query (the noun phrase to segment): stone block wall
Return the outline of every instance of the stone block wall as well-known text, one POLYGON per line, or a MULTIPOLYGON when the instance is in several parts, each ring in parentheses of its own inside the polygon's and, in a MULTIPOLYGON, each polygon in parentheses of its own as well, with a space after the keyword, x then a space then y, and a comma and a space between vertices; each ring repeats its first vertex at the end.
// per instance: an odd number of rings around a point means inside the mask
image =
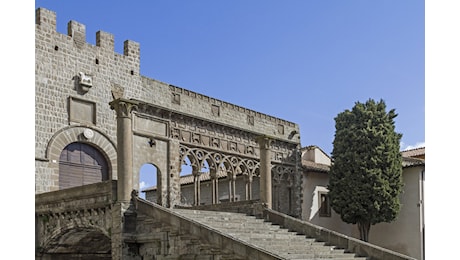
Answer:
MULTIPOLYGON (((116 143, 116 123, 115 114, 108 104, 113 98, 111 91, 119 86, 123 87, 126 96, 133 96, 136 90, 141 88, 141 78, 139 74, 140 55, 138 42, 125 41, 124 54, 114 53, 114 36, 105 32, 97 32, 96 37, 97 46, 86 43, 85 25, 72 21, 68 23, 68 35, 56 32, 56 12, 40 8, 36 10, 35 51, 36 66, 35 71, 35 95, 36 109, 35 113, 36 129, 36 144, 35 148, 36 166, 36 192, 41 193, 58 189, 58 166, 58 158, 50 158, 50 143, 57 134, 73 126, 83 126, 103 133, 109 142, 116 143), (80 72, 92 78, 92 85, 86 93, 78 84, 80 72)), ((116 176, 116 172, 112 172, 112 176, 116 176)), ((105 147, 99 147, 103 152, 105 147)))
MULTIPOLYGON (((35 94, 36 108, 35 119, 36 123, 35 172, 36 194, 59 189, 59 154, 65 146, 73 142, 85 142, 95 147, 105 155, 109 164, 111 179, 117 179, 116 140, 117 125, 116 114, 109 106, 109 102, 117 98, 134 99, 174 113, 176 118, 186 117, 189 122, 208 122, 218 129, 229 129, 221 133, 223 141, 240 138, 244 141, 247 136, 270 136, 281 142, 292 144, 301 144, 298 134, 299 128, 297 124, 166 83, 140 75, 140 44, 130 40, 124 41, 124 49, 122 54, 114 52, 114 35, 101 31, 96 32, 96 45, 86 43, 86 26, 76 21, 69 21, 67 34, 56 32, 56 13, 39 7, 36 11, 35 45, 36 49, 36 75, 35 94), (87 138, 84 132, 88 129, 94 133, 94 138, 87 138)), ((140 166, 146 163, 153 163, 159 168, 161 175, 159 179, 164 199, 169 196, 171 201, 178 200, 180 195, 179 178, 180 171, 179 152, 180 139, 173 139, 171 132, 172 124, 177 128, 181 127, 181 122, 173 122, 174 118, 163 118, 159 115, 134 113, 133 120, 134 139, 133 187, 138 188, 140 166), (149 140, 154 140, 156 145, 150 145, 149 140)), ((193 129, 194 125, 189 125, 187 130, 193 129)), ((202 131, 197 127, 196 132, 202 131)))

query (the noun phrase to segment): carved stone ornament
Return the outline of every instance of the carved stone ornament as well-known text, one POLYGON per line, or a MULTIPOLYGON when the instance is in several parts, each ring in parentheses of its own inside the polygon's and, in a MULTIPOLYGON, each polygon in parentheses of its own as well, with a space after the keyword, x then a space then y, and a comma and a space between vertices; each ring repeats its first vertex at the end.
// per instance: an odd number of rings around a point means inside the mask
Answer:
POLYGON ((89 130, 88 128, 83 131, 83 135, 87 140, 88 138, 88 140, 93 138, 94 137, 94 133, 90 128, 89 130))
POLYGON ((138 102, 122 99, 116 99, 109 103, 110 106, 112 110, 115 110, 118 118, 125 117, 130 117, 132 111, 136 111, 138 107, 138 102))
POLYGON ((112 88, 111 90, 113 99, 116 99, 123 98, 124 94, 124 87, 123 89, 120 85, 112 83, 114 84, 112 84, 112 88))
POLYGON ((80 87, 82 91, 86 92, 90 91, 89 90, 93 85, 92 79, 92 75, 86 74, 83 72, 79 72, 78 78, 78 82, 80 87))

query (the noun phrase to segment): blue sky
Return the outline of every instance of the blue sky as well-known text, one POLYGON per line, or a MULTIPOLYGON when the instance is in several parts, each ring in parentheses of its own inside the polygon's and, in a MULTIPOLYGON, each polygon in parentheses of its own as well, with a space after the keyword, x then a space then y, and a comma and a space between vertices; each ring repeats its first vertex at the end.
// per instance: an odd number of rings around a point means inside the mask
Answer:
MULTIPOLYGON (((113 34, 115 39, 115 52, 123 53, 123 42, 128 39, 140 43, 142 75, 297 123, 301 129, 301 146, 316 145, 328 154, 331 153, 335 130, 334 116, 346 109, 351 109, 357 101, 364 102, 370 98, 385 101, 388 109, 395 109, 398 114, 396 120, 396 131, 403 134, 401 145, 402 150, 425 145, 425 139, 425 7, 423 1, 415 0, 357 1, 293 1, 241 0, 223 1, 208 0, 192 1, 124 1, 103 1, 73 0, 61 1, 41 0, 35 2, 35 8, 44 7, 57 13, 57 31, 67 34, 67 22, 74 20, 86 26, 87 42, 94 44, 96 32, 100 30, 113 34)), ((156 181, 147 179, 144 167, 141 173, 142 187, 154 185, 156 181)))
POLYGON ((74 20, 86 25, 87 41, 95 45, 95 33, 100 30, 114 34, 116 51, 122 54, 123 42, 129 39, 140 43, 142 75, 297 123, 300 127, 302 146, 317 145, 330 155, 335 131, 334 117, 343 110, 352 108, 356 101, 363 102, 370 98, 384 100, 389 109, 394 108, 398 114, 396 120, 396 130, 403 134, 401 149, 422 145, 425 141, 424 29, 424 2, 418 0, 352 1, 234 1, 129 1, 89 1, 85 0, 49 1, 35 1, 35 7, 43 7, 57 12, 57 31, 67 34, 67 22, 74 20))
MULTIPOLYGON (((333 118, 339 113, 368 98, 384 99, 388 108, 395 108, 399 115, 396 119, 396 130, 403 134, 402 149, 427 143, 426 190, 427 259, 437 259, 450 256, 451 252, 443 248, 456 248, 455 239, 439 240, 449 230, 453 235, 456 231, 457 214, 446 214, 444 200, 458 197, 458 171, 452 163, 458 160, 456 149, 460 144, 458 136, 460 129, 457 118, 459 98, 457 91, 460 81, 460 47, 459 26, 460 0, 350 0, 258 1, 254 0, 202 1, 119 1, 58 0, 52 1, 35 1, 34 5, 27 1, 7 1, 3 2, 2 33, 6 37, 2 42, 3 55, 1 60, 5 74, 3 78, 4 108, 2 134, 7 151, 5 170, 24 164, 24 158, 34 157, 34 94, 30 87, 34 85, 34 15, 36 7, 44 7, 57 12, 58 32, 65 33, 69 19, 86 24, 88 42, 95 44, 95 33, 100 30, 114 34, 117 53, 122 53, 123 40, 131 40, 141 43, 141 73, 146 76, 298 123, 300 127, 302 146, 316 144, 330 154, 335 130, 333 118), (21 125, 17 117, 27 115, 29 119, 21 125), (23 75, 25 70, 29 70, 29 77, 23 75)), ((25 214, 3 215, 1 219, 9 223, 24 217, 21 225, 30 224, 28 230, 33 230, 34 222, 27 217, 33 215, 34 165, 29 159, 28 167, 20 171, 5 171, 2 191, 5 198, 18 193, 31 204, 27 207, 17 207, 17 200, 6 200, 10 208, 29 211, 25 214), (22 186, 25 179, 27 187, 22 186), (29 176, 24 179, 17 176, 29 176)), ((10 235, 18 234, 17 240, 25 241, 23 234, 11 229, 10 235)), ((33 247, 33 236, 28 236, 33 247)))

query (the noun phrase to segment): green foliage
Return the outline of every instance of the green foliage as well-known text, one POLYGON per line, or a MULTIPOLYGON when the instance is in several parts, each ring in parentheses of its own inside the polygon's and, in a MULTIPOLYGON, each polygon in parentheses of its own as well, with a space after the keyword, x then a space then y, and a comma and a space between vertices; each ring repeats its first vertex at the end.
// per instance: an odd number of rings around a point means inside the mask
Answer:
POLYGON ((336 131, 333 145, 332 158, 333 162, 330 172, 329 194, 331 201, 331 206, 341 217, 343 221, 347 223, 371 225, 382 222, 390 222, 395 219, 400 209, 399 195, 402 189, 402 159, 399 146, 402 135, 395 132, 394 119, 397 115, 393 109, 386 113, 386 106, 383 100, 376 102, 370 99, 365 103, 356 102, 353 108, 338 114, 335 120, 336 131))

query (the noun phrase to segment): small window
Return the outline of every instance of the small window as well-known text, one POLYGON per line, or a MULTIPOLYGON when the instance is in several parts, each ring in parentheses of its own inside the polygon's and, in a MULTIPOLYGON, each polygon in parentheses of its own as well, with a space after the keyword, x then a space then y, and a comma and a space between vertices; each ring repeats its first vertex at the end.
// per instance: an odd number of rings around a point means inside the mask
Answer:
POLYGON ((331 211, 329 198, 328 194, 324 192, 320 192, 319 195, 319 207, 320 205, 319 212, 319 216, 322 217, 330 217, 331 215, 331 211))

